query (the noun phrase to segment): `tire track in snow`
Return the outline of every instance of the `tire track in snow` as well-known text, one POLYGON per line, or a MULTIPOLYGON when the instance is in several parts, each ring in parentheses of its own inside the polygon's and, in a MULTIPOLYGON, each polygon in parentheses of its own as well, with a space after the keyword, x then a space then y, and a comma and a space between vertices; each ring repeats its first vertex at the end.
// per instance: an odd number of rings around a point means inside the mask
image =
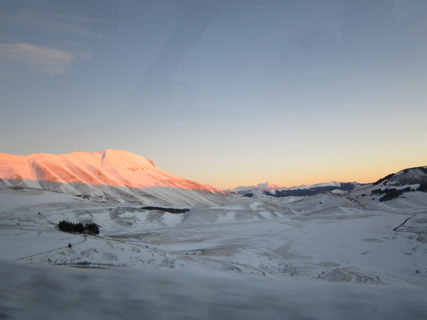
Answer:
POLYGON ((410 218, 411 218, 413 217, 407 217, 409 218, 405 219, 405 221, 395 228, 394 227, 393 231, 397 232, 399 228, 403 226, 410 218))
MULTIPOLYGON (((40 255, 52 252, 61 249, 63 249, 69 246, 67 245, 68 246, 63 246, 49 250, 42 252, 37 253, 32 255, 27 256, 16 259, 16 261, 22 260, 25 259, 34 257, 40 255)), ((87 241, 87 237, 83 237, 85 238, 80 242, 71 245, 73 245, 73 246, 82 244, 83 243, 87 241)))

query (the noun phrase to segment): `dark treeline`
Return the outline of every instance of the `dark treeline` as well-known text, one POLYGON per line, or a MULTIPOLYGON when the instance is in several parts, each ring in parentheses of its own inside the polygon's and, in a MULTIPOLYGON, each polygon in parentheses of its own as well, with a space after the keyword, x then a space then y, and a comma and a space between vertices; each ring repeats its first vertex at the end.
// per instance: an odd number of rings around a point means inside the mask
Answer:
POLYGON ((147 206, 145 207, 141 207, 141 209, 148 210, 155 210, 167 212, 175 214, 185 213, 190 211, 190 209, 186 208, 181 209, 177 208, 167 208, 161 207, 147 206))
POLYGON ((81 223, 74 223, 62 220, 58 223, 58 227, 61 231, 71 233, 84 233, 95 234, 99 234, 99 230, 98 226, 94 223, 89 223, 84 225, 81 223))
POLYGON ((388 201, 398 197, 404 193, 414 191, 409 187, 408 187, 404 189, 386 188, 388 189, 376 189, 371 191, 371 195, 377 194, 380 195, 384 195, 378 200, 381 202, 388 201))

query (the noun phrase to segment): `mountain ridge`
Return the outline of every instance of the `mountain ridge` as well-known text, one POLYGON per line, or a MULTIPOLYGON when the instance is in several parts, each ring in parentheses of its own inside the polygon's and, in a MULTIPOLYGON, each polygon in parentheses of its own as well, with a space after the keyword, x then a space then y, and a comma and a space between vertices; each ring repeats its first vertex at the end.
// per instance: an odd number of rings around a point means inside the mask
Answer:
MULTIPOLYGON (((224 195, 224 191, 211 186, 182 178, 165 171, 155 166, 151 160, 126 151, 108 149, 103 151, 93 152, 73 152, 69 154, 53 155, 44 153, 19 156, 0 153, 0 184, 10 186, 41 189, 75 195, 94 197, 101 199, 121 201, 138 200, 144 203, 157 204, 147 198, 159 198, 173 204, 183 198, 185 203, 191 203, 191 199, 186 196, 184 191, 199 193, 196 199, 200 197, 200 193, 220 195, 224 195), (121 198, 124 192, 126 195, 125 199, 121 198)), ((165 204, 163 200, 159 202, 165 204)))
MULTIPOLYGON (((143 157, 127 151, 108 149, 103 151, 93 152, 82 152, 76 151, 69 154, 54 155, 43 153, 24 155, 13 155, 0 153, 0 186, 40 189, 64 193, 75 196, 81 196, 103 201, 136 201, 149 205, 186 204, 198 203, 213 204, 224 201, 220 198, 233 194, 239 194, 248 197, 253 197, 254 193, 265 196, 276 197, 302 197, 324 192, 348 192, 361 185, 355 182, 342 182, 332 181, 308 186, 304 185, 288 188, 268 182, 262 183, 255 186, 241 187, 226 191, 204 184, 182 178, 156 167, 152 160, 143 157)), ((370 188, 377 186, 383 189, 389 187, 398 187, 410 184, 423 184, 418 187, 423 190, 427 181, 427 166, 404 169, 396 173, 390 174, 374 183, 370 184, 370 188)), ((377 193, 386 192, 376 190, 377 193)))

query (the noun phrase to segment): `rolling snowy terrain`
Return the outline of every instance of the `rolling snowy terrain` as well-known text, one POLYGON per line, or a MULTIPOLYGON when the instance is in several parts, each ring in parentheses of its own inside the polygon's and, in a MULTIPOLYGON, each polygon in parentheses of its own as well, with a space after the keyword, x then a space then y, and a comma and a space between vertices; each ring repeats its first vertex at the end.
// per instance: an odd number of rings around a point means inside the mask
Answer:
MULTIPOLYGON (((3 296, 0 300, 0 318, 70 319, 91 317, 97 319, 132 318, 143 313, 146 319, 172 318, 181 319, 255 319, 261 316, 275 319, 290 318, 340 319, 344 318, 423 319, 427 313, 427 194, 424 190, 427 177, 427 167, 407 169, 372 184, 363 185, 353 184, 351 190, 341 190, 342 183, 308 196, 275 196, 273 188, 266 193, 257 189, 250 198, 242 194, 228 195, 214 188, 177 177, 158 169, 148 160, 125 152, 107 151, 95 154, 75 153, 68 156, 27 156, 18 160, 8 155, 0 157, 0 271, 3 296), (98 224, 100 235, 64 233, 56 227, 61 220, 98 224), (179 213, 166 212, 168 208, 189 209, 179 213), (78 314, 68 304, 74 303, 81 308, 78 314)), ((331 184, 306 188, 325 187, 331 184)))

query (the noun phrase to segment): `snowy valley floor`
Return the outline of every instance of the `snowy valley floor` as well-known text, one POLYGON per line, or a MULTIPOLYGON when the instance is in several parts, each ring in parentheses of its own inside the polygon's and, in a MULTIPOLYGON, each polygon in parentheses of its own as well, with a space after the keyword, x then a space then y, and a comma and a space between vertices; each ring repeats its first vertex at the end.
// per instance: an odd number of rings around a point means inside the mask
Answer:
POLYGON ((0 272, 1 278, 0 319, 54 319, 60 317, 66 319, 86 318, 97 319, 133 318, 144 313, 144 319, 247 319, 263 317, 273 318, 328 319, 357 318, 424 319, 427 312, 427 201, 425 193, 415 192, 386 203, 379 203, 354 191, 352 197, 333 194, 321 194, 293 202, 273 198, 255 199, 231 197, 226 205, 215 207, 193 206, 189 212, 180 214, 141 209, 141 205, 94 202, 61 194, 37 190, 1 188, 0 193, 0 272), (75 222, 93 222, 101 226, 99 236, 62 233, 55 227, 60 220, 75 222))

